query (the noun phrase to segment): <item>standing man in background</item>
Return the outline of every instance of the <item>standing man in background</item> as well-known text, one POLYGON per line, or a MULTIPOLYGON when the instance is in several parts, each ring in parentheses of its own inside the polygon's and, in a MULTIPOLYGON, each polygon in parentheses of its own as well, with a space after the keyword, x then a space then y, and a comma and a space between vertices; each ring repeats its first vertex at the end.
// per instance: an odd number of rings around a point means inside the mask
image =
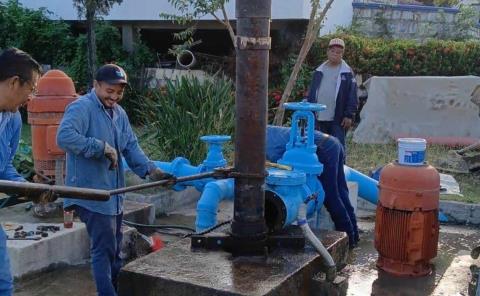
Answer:
POLYGON ((338 139, 345 149, 345 140, 346 132, 352 125, 354 117, 358 107, 357 90, 357 86, 352 69, 343 59, 345 44, 343 39, 335 38, 329 41, 327 52, 328 59, 315 70, 308 92, 308 101, 312 103, 318 103, 326 105, 326 110, 321 112, 317 112, 316 128, 324 133, 334 136, 338 139))

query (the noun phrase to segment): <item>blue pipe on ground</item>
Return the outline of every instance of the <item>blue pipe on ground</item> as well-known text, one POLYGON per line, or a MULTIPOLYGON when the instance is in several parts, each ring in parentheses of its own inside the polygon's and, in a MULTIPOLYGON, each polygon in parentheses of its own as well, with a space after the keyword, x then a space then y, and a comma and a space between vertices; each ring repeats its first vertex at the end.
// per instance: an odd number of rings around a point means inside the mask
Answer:
POLYGON ((378 204, 379 193, 378 186, 378 181, 375 180, 361 173, 360 172, 345 165, 344 168, 345 177, 347 181, 357 182, 359 191, 358 196, 376 205, 378 204))

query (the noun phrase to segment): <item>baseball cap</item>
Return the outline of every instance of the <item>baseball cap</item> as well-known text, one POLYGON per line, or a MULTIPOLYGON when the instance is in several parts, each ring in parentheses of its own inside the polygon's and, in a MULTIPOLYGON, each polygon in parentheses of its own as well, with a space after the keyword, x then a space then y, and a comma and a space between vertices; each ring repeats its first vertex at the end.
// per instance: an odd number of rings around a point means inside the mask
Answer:
POLYGON ((127 76, 125 72, 122 68, 117 65, 113 64, 106 64, 99 68, 97 71, 95 79, 96 80, 100 82, 105 82, 109 84, 127 84, 127 76))
POLYGON ((329 43, 328 47, 337 46, 344 48, 345 48, 345 44, 343 40, 339 38, 334 38, 329 41, 329 43))

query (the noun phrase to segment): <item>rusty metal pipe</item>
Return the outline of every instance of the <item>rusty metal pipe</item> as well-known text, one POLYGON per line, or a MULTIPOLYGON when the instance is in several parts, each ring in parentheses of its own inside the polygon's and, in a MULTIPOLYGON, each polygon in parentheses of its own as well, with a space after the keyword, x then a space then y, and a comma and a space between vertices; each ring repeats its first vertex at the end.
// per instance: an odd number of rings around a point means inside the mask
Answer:
POLYGON ((151 188, 161 186, 183 182, 213 177, 218 174, 214 172, 207 172, 209 173, 204 173, 187 176, 176 178, 173 183, 170 179, 163 180, 142 184, 121 188, 109 191, 110 195, 115 195, 130 192, 151 188))
POLYGON ((269 52, 271 40, 270 35, 271 0, 236 0, 237 31, 236 74, 236 112, 235 145, 235 169, 238 175, 235 179, 234 215, 231 228, 233 237, 237 238, 243 244, 247 242, 257 242, 266 240, 266 234, 267 230, 264 217, 265 199, 264 185, 265 163, 265 145, 267 106, 269 52))
POLYGON ((0 192, 8 194, 16 194, 27 197, 32 196, 37 196, 44 192, 51 191, 61 196, 69 197, 73 198, 86 200, 105 201, 109 200, 110 196, 109 191, 105 190, 64 186, 41 184, 36 183, 20 182, 0 180, 0 192))

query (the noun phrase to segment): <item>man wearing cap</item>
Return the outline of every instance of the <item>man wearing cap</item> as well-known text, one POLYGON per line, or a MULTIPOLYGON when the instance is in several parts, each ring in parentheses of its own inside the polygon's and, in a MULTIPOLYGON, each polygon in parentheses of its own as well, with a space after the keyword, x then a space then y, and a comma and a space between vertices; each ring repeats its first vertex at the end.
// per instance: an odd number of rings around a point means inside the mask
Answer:
MULTIPOLYGON (((21 116, 18 110, 20 106, 24 105, 36 91, 38 80, 41 74, 41 66, 28 54, 16 48, 10 48, 3 50, 0 54, 0 180, 4 180, 20 182, 27 182, 17 171, 13 165, 13 159, 17 149, 20 137, 22 123, 21 116)), ((0 296, 8 296, 12 295, 13 287, 13 280, 10 271, 10 267, 9 258, 7 252, 6 235, 0 223, 0 296)), ((54 201, 57 196, 52 192, 45 192, 39 195, 33 194, 27 198, 38 203, 44 203, 54 201)))
MULTIPOLYGON (((124 169, 120 156, 123 156, 131 170, 143 179, 148 176, 151 181, 171 178, 172 176, 160 170, 149 160, 140 147, 123 108, 117 104, 122 99, 127 82, 127 75, 121 67, 113 64, 107 64, 98 69, 94 83, 94 87, 91 92, 77 99, 68 106, 57 133, 57 143, 66 153, 66 176, 65 184, 71 186, 110 190, 125 186, 124 169)), ((121 264, 119 255, 122 236, 121 230, 124 196, 120 194, 111 197, 109 201, 87 201, 70 198, 66 198, 64 202, 64 208, 75 211, 86 226, 91 242, 90 246, 92 261, 92 267, 98 295, 116 295, 117 279, 121 264)))
POLYGON ((328 59, 315 70, 308 92, 308 102, 324 104, 328 107, 325 111, 317 112, 317 129, 338 138, 345 148, 345 136, 346 132, 352 125, 354 116, 357 110, 358 105, 357 94, 357 87, 353 72, 349 65, 343 59, 345 44, 343 40, 338 38, 330 40, 327 52, 328 59))

